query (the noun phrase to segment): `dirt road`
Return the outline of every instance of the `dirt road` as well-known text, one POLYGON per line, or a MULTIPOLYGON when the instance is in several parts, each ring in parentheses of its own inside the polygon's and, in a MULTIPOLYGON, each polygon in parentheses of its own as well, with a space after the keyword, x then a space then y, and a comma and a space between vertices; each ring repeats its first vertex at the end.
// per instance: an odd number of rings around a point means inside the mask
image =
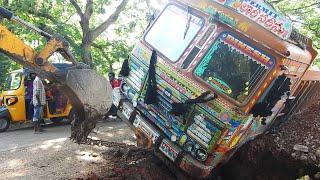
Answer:
MULTIPOLYGON (((70 125, 63 125, 61 126, 46 127, 44 134, 33 134, 31 129, 17 130, 0 134, 0 179, 69 179, 85 177, 93 171, 96 172, 101 166, 105 166, 106 160, 102 157, 102 153, 109 149, 109 147, 98 146, 80 145, 74 143, 69 140, 70 132, 70 125)), ((102 138, 106 140, 122 143, 125 143, 130 145, 135 144, 134 134, 126 125, 126 124, 120 121, 115 121, 111 122, 100 122, 95 130, 97 132, 93 134, 94 138, 102 138)))

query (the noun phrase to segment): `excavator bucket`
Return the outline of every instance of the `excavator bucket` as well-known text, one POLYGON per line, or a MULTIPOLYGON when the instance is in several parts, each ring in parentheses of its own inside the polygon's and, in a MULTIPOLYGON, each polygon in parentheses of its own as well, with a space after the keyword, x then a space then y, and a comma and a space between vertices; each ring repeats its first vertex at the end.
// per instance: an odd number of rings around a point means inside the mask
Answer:
POLYGON ((75 121, 76 122, 72 122, 72 127, 71 138, 79 143, 84 142, 89 134, 95 127, 97 120, 102 119, 104 115, 108 112, 112 104, 112 89, 110 84, 107 79, 100 75, 96 71, 89 69, 72 69, 74 70, 69 70, 61 87, 68 96, 73 103, 74 108, 77 110, 77 117, 75 121))

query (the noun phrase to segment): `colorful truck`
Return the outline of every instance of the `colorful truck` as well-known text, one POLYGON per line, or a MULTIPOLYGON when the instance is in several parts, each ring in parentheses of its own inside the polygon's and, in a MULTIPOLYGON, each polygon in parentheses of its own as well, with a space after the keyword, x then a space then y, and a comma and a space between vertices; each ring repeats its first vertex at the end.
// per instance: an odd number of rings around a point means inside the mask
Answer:
POLYGON ((245 143, 268 130, 279 117, 294 111, 314 88, 319 86, 319 72, 308 70, 318 53, 312 46, 312 41, 299 33, 293 26, 290 20, 278 12, 270 5, 262 1, 250 0, 174 0, 169 2, 148 28, 139 42, 135 47, 128 61, 123 64, 124 78, 121 87, 123 97, 119 100, 118 115, 135 130, 139 144, 151 149, 167 163, 173 164, 194 177, 207 177, 214 168, 218 167, 225 162, 245 143))

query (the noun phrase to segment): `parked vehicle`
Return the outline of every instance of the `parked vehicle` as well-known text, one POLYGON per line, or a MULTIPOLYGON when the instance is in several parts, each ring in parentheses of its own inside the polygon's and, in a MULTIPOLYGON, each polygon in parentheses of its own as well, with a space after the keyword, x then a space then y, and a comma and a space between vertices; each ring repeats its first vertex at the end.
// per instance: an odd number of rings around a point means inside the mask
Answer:
MULTIPOLYGON (((26 99, 27 84, 33 82, 30 78, 30 71, 26 69, 22 69, 20 70, 14 71, 9 74, 4 87, 5 90, 1 92, 0 99, 0 132, 6 131, 10 126, 10 124, 17 123, 22 123, 30 121, 32 116, 30 111, 28 111, 30 104, 26 99)), ((47 81, 46 86, 45 84, 47 93, 51 92, 47 97, 47 103, 46 107, 44 111, 44 118, 49 119, 55 123, 61 122, 65 117, 71 121, 75 119, 75 113, 70 102, 67 97, 62 94, 54 85, 47 81)), ((53 64, 62 71, 66 68, 71 66, 66 64, 53 64)))
POLYGON ((167 5, 145 33, 134 49, 127 65, 129 73, 121 85, 121 91, 125 97, 120 102, 118 114, 122 119, 129 123, 136 133, 139 144, 154 150, 159 157, 169 164, 174 164, 192 176, 197 177, 207 177, 212 170, 228 160, 236 151, 243 144, 268 130, 274 123, 278 116, 291 113, 297 108, 319 81, 320 72, 312 72, 308 70, 317 55, 310 39, 298 33, 292 26, 292 22, 268 5, 262 1, 248 0, 213 0, 209 1, 187 0, 173 0, 167 5))
MULTIPOLYGON (((70 50, 68 41, 64 39, 61 35, 52 35, 27 22, 15 15, 12 11, 0 6, 0 15, 1 19, 7 21, 0 24, 0 54, 6 56, 11 60, 33 71, 52 82, 59 84, 59 87, 72 103, 77 115, 76 121, 73 125, 71 138, 78 142, 88 137, 87 133, 79 132, 85 130, 89 132, 96 126, 90 126, 84 129, 82 124, 96 123, 95 119, 102 118, 110 108, 112 103, 112 92, 110 84, 105 78, 87 65, 78 61, 70 50), (11 23, 17 24, 25 29, 39 34, 41 38, 47 42, 42 46, 32 47, 26 43, 13 32, 17 27, 8 29, 11 23), (56 55, 59 55, 65 61, 69 62, 71 65, 62 72, 52 64, 50 59, 56 55)), ((1 107, 1 113, 4 118, 1 119, 2 131, 8 128, 10 122, 24 121, 26 117, 25 113, 20 112, 24 110, 25 104, 23 104, 25 91, 24 86, 20 83, 24 83, 21 72, 10 77, 8 83, 8 91, 2 94, 3 98, 3 102, 6 107, 1 107)), ((47 117, 53 117, 50 119, 60 118, 73 112, 69 109, 64 114, 55 116, 54 113, 47 113, 47 117)), ((35 36, 35 41, 39 41, 39 36, 35 36)))

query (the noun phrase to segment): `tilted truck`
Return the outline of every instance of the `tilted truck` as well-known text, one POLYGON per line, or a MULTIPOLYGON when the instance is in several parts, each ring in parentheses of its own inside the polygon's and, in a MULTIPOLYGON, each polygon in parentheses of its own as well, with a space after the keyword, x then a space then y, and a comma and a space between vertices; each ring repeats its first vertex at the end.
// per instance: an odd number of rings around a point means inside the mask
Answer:
POLYGON ((320 72, 308 70, 317 55, 310 39, 300 34, 293 26, 290 20, 278 12, 270 5, 262 1, 248 0, 174 0, 169 2, 147 29, 142 37, 135 47, 128 61, 124 62, 121 73, 124 77, 121 87, 122 98, 118 98, 118 115, 133 128, 137 136, 139 144, 151 149, 167 163, 175 165, 194 177, 207 177, 215 168, 228 161, 240 146, 259 135, 266 132, 281 116, 289 115, 299 108, 308 95, 318 87, 320 72))

